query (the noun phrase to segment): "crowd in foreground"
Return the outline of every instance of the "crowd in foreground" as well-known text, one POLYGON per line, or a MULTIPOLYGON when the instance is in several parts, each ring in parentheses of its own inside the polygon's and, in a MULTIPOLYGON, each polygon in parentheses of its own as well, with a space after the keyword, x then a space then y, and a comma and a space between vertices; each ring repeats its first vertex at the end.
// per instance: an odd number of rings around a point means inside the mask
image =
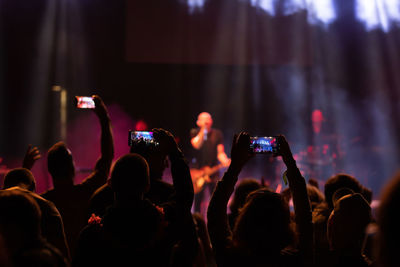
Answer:
POLYGON ((93 172, 80 184, 74 184, 75 170, 72 153, 62 141, 54 144, 47 153, 48 170, 53 180, 53 188, 40 195, 35 192, 35 178, 30 170, 40 155, 38 149, 29 147, 21 168, 12 169, 5 175, 3 187, 0 191, 0 266, 204 266, 400 266, 397 254, 399 250, 400 224, 396 211, 400 205, 400 175, 395 175, 380 196, 380 203, 377 219, 371 215, 372 193, 354 177, 343 173, 336 174, 328 179, 322 191, 314 181, 306 182, 297 166, 288 143, 284 136, 277 137, 280 145, 279 155, 286 166, 285 176, 288 182, 288 188, 279 194, 253 179, 238 179, 242 169, 254 155, 249 152, 250 136, 244 131, 233 137, 230 165, 213 192, 207 211, 207 220, 200 214, 191 212, 194 195, 190 170, 186 159, 171 133, 163 129, 152 129, 158 146, 150 146, 143 142, 137 142, 130 147, 130 153, 118 158, 112 166, 114 158, 113 138, 111 124, 106 107, 99 96, 93 96, 96 106, 94 110, 101 124, 101 154, 95 165, 93 172), (170 167, 172 184, 162 180, 167 160, 170 167), (293 201, 293 212, 289 207, 289 201, 293 201))

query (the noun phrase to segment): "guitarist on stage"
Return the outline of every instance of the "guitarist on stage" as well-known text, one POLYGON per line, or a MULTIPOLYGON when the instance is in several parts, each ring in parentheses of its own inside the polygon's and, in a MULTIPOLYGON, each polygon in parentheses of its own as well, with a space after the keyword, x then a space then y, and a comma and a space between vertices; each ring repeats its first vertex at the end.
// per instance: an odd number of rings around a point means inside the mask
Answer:
POLYGON ((201 205, 204 200, 204 194, 207 187, 210 195, 211 195, 215 187, 218 177, 219 172, 217 171, 222 167, 228 167, 230 163, 230 160, 227 156, 224 150, 223 139, 223 135, 220 130, 212 128, 213 121, 211 115, 205 111, 199 114, 196 124, 199 127, 191 130, 191 144, 195 150, 195 155, 197 170, 192 172, 192 177, 194 185, 195 196, 194 201, 194 212, 201 212, 201 205))

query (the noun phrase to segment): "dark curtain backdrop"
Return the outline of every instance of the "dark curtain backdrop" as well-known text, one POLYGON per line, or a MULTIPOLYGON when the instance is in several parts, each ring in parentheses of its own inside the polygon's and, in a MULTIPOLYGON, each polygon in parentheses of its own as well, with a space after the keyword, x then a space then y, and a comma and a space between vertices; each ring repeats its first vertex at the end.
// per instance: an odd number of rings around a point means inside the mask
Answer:
MULTIPOLYGON (((230 150, 231 139, 234 133, 245 129, 256 135, 286 134, 296 154, 312 145, 310 113, 315 107, 324 111, 326 131, 334 135, 343 152, 343 164, 341 170, 354 174, 377 194, 381 186, 396 169, 399 155, 399 65, 400 29, 394 21, 386 32, 380 28, 369 30, 354 15, 355 2, 351 1, 335 1, 337 18, 328 25, 318 21, 310 25, 306 9, 287 16, 278 12, 273 16, 243 0, 207 0, 202 11, 191 13, 184 1, 94 0, 0 0, 0 99, 1 113, 0 156, 8 167, 16 167, 29 143, 40 146, 43 153, 60 138, 59 106, 59 93, 51 91, 52 85, 60 85, 68 90, 68 137, 66 141, 82 154, 76 163, 83 168, 92 168, 98 154, 98 132, 87 129, 88 125, 97 126, 95 116, 72 108, 73 95, 99 94, 109 106, 116 106, 115 119, 127 117, 117 130, 119 155, 127 152, 124 131, 140 119, 146 121, 149 127, 163 127, 173 132, 179 139, 187 155, 190 156, 189 131, 195 124, 197 113, 207 110, 213 115, 215 126, 224 131, 226 150, 230 150)), ((246 175, 274 179, 277 163, 266 157, 258 157, 249 165, 246 175)), ((51 185, 45 173, 45 159, 39 164, 44 178, 38 181, 40 191, 51 185)))

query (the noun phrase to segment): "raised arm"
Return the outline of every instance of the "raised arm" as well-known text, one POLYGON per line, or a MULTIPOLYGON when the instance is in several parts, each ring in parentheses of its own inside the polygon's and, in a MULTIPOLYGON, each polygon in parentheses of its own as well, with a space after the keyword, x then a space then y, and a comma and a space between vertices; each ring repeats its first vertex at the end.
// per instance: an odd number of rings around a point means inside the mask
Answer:
POLYGON ((211 198, 208 208, 207 213, 208 229, 213 249, 216 254, 217 263, 222 260, 220 251, 223 250, 230 245, 232 234, 228 221, 227 210, 227 205, 230 197, 234 190, 235 185, 238 179, 239 174, 242 168, 252 155, 248 151, 250 140, 248 133, 241 132, 238 136, 234 136, 231 153, 231 162, 229 167, 222 179, 218 182, 215 190, 211 198))
POLYGON ((171 163, 171 171, 173 183, 174 188, 176 192, 176 201, 178 205, 186 211, 190 211, 193 201, 194 194, 193 191, 193 186, 190 174, 190 170, 182 152, 178 146, 173 135, 169 132, 163 129, 157 128, 159 129, 153 129, 154 137, 160 144, 160 150, 164 155, 168 156, 171 163))
MULTIPOLYGON (((188 266, 192 265, 193 260, 197 252, 198 247, 197 236, 194 223, 192 218, 191 211, 194 196, 192 180, 190 174, 190 170, 182 152, 177 144, 173 135, 169 132, 159 128, 157 129, 153 129, 154 137, 159 143, 162 155, 167 155, 171 163, 171 172, 175 194, 170 203, 167 203, 166 212, 173 210, 174 215, 169 229, 174 233, 172 238, 177 241, 170 264, 170 266, 188 266)), ((167 217, 171 217, 167 213, 167 217)))
POLYGON ((96 114, 99 120, 101 128, 101 155, 96 163, 94 172, 83 182, 85 183, 89 182, 94 183, 98 187, 105 183, 110 171, 112 160, 114 156, 114 150, 113 139, 110 121, 109 115, 106 107, 102 100, 99 96, 95 95, 94 94, 93 99, 95 103, 95 107, 94 111, 96 114))
POLYGON ((295 219, 297 230, 299 234, 299 248, 304 258, 305 265, 308 266, 313 263, 313 237, 312 214, 305 181, 300 172, 293 157, 289 146, 284 136, 278 136, 280 147, 280 154, 287 168, 286 175, 289 183, 289 187, 292 195, 295 213, 295 219))

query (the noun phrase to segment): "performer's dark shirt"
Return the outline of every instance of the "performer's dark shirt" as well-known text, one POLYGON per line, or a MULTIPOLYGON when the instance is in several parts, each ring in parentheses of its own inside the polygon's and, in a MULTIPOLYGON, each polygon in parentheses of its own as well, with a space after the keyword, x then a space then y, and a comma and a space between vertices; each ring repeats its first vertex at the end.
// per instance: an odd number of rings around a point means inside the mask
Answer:
MULTIPOLYGON (((194 157, 196 160, 195 167, 200 168, 205 166, 209 166, 211 167, 217 165, 219 162, 217 156, 218 154, 217 147, 219 144, 223 144, 223 135, 221 131, 217 129, 212 128, 207 134, 207 139, 203 143, 200 149, 194 149, 194 157)), ((195 137, 198 133, 200 129, 196 128, 191 130, 190 135, 191 133, 191 138, 195 137)))

